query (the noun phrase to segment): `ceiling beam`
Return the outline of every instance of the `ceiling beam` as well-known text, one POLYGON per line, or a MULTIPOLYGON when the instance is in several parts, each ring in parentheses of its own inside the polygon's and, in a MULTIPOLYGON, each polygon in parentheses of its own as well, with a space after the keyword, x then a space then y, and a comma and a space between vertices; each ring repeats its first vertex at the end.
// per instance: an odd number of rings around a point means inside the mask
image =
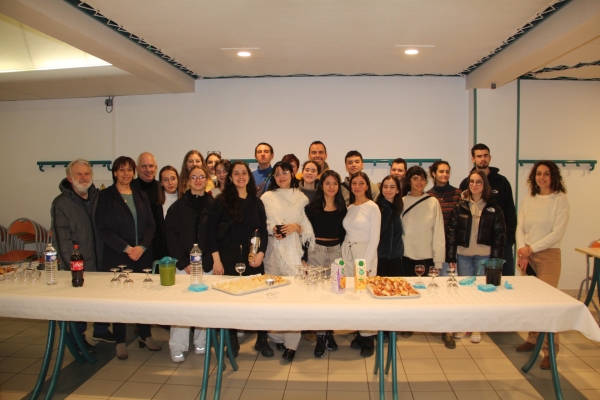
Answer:
POLYGON ((600 37, 600 0, 574 0, 533 28, 468 75, 466 81, 466 89, 481 88, 490 88, 494 84, 499 87, 508 83, 527 73, 541 68, 558 58, 599 37, 600 37))
POLYGON ((0 1, 0 12, 26 25, 105 61, 120 69, 161 88, 167 92, 172 93, 194 92, 195 84, 195 79, 176 68, 115 31, 95 20, 71 5, 61 0, 16 0, 14 1, 0 1))

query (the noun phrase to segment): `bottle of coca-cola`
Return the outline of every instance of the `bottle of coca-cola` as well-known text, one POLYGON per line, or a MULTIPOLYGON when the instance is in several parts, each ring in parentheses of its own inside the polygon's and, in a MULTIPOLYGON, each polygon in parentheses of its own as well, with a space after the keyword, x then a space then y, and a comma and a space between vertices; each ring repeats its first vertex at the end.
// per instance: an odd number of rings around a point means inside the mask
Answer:
POLYGON ((71 256, 70 267, 72 275, 72 285, 75 287, 79 287, 83 286, 84 282, 84 276, 83 278, 84 270, 84 260, 79 250, 79 246, 75 243, 74 248, 71 256))

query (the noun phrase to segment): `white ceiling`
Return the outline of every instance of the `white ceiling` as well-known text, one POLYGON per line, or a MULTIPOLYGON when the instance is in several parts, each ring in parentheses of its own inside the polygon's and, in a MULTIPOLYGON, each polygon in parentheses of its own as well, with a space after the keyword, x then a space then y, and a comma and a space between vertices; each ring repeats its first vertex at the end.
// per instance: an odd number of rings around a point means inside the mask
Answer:
MULTIPOLYGON (((505 84, 525 74, 562 65, 567 67, 600 60, 600 0, 392 0, 387 1, 345 0, 225 0, 221 1, 193 0, 88 0, 87 4, 100 14, 170 57, 200 77, 209 78, 240 76, 347 75, 367 74, 382 75, 460 74, 489 55, 551 5, 557 2, 560 9, 466 76, 468 88, 505 84), (231 56, 224 48, 260 48, 261 57, 240 58, 231 56), (397 45, 430 45, 415 56, 408 56, 398 50, 397 45)), ((192 78, 145 49, 63 0, 16 0, 9 2, 0 0, 0 12, 31 27, 112 64, 112 70, 96 71, 97 75, 87 85, 79 76, 37 76, 35 86, 27 76, 0 76, 0 99, 78 97, 136 94, 189 92, 195 90, 192 78)), ((600 78, 600 66, 592 66, 531 74, 539 78, 573 77, 581 79, 600 78)))

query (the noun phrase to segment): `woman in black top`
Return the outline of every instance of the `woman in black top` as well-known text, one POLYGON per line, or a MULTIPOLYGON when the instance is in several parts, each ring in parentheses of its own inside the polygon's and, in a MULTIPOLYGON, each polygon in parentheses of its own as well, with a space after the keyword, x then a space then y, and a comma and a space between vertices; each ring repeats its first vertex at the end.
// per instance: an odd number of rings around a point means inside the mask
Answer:
MULTIPOLYGON (((256 197, 256 184, 248 165, 242 161, 235 161, 231 166, 222 192, 217 198, 208 216, 208 251, 212 253, 213 261, 213 274, 218 275, 237 275, 234 264, 242 262, 247 266, 244 275, 264 274, 263 260, 268 242, 265 208, 261 200, 256 197), (250 240, 255 231, 258 231, 260 238, 259 250, 252 261, 248 261, 249 246, 250 240)), ((275 354, 267 341, 267 331, 259 331, 255 349, 260 351, 263 356, 271 357, 275 354)), ((237 342, 236 330, 230 329, 231 339, 237 342)), ((231 344, 236 348, 236 344, 231 344)))
POLYGON ((400 216, 403 210, 403 202, 400 181, 396 177, 389 175, 382 180, 381 187, 381 192, 376 201, 381 211, 381 231, 378 249, 378 262, 377 275, 382 276, 395 277, 404 276, 402 265, 402 259, 404 247, 402 238, 403 232, 402 222, 400 216))
MULTIPOLYGON (((100 191, 95 218, 99 235, 104 243, 103 261, 103 268, 105 272, 119 265, 125 265, 135 272, 141 272, 145 268, 150 268, 153 260, 152 251, 152 240, 155 229, 155 224, 148 198, 145 192, 133 187, 131 183, 135 174, 136 162, 128 157, 121 156, 115 160, 112 167, 113 179, 114 184, 104 190, 100 191)), ((125 323, 114 323, 113 328, 116 345, 117 358, 122 359, 128 358, 127 348, 125 344, 126 334, 125 323)), ((147 346, 152 352, 162 349, 152 338, 149 324, 138 324, 140 349, 147 346)))
MULTIPOLYGON (((346 236, 342 223, 347 211, 346 205, 341 192, 341 179, 339 174, 332 170, 326 170, 320 177, 321 184, 317 187, 314 199, 305 207, 305 212, 312 225, 315 237, 314 250, 307 252, 307 261, 309 265, 331 265, 337 258, 341 258, 340 245, 346 236)), ((317 341, 314 353, 314 357, 324 357, 326 348, 330 350, 336 350, 338 346, 333 337, 333 331, 319 331, 317 335, 317 341)))

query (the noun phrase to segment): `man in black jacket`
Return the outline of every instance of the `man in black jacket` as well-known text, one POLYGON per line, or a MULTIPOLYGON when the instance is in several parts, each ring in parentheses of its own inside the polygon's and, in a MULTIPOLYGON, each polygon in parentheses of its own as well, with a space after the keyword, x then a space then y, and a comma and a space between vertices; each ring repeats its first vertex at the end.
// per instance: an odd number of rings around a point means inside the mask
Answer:
POLYGON ((158 193, 159 189, 159 181, 156 180, 157 164, 154 155, 148 152, 143 152, 138 156, 136 170, 139 177, 132 181, 132 185, 135 185, 147 194, 150 203, 152 215, 154 219, 156 226, 152 244, 152 254, 155 261, 168 255, 162 204, 159 203, 158 193))
MULTIPOLYGON (((502 175, 498 173, 499 168, 490 167, 491 157, 489 148, 485 144, 479 143, 471 148, 472 160, 474 166, 473 170, 477 169, 485 172, 492 190, 492 195, 495 201, 500 207, 504 214, 506 229, 506 238, 504 252, 504 258, 506 261, 503 268, 503 275, 508 276, 515 276, 515 270, 513 248, 515 241, 515 237, 517 221, 516 211, 511 186, 508 180, 502 175)), ((460 185, 460 189, 464 191, 468 188, 468 178, 465 178, 460 185)))
MULTIPOLYGON (((85 271, 102 271, 103 244, 97 234, 94 215, 96 210, 99 190, 93 184, 93 171, 89 162, 83 159, 78 159, 69 163, 66 169, 66 178, 62 180, 59 186, 61 194, 54 199, 51 208, 51 219, 52 243, 56 250, 62 269, 70 270, 70 259, 74 244, 79 245, 79 249, 84 259, 84 265, 85 271)), ((93 340, 115 343, 114 335, 108 330, 109 323, 94 323, 93 340)), ((85 322, 78 323, 80 331, 83 335, 88 326, 85 322)), ((88 349, 92 350, 94 347, 85 342, 88 349)))

